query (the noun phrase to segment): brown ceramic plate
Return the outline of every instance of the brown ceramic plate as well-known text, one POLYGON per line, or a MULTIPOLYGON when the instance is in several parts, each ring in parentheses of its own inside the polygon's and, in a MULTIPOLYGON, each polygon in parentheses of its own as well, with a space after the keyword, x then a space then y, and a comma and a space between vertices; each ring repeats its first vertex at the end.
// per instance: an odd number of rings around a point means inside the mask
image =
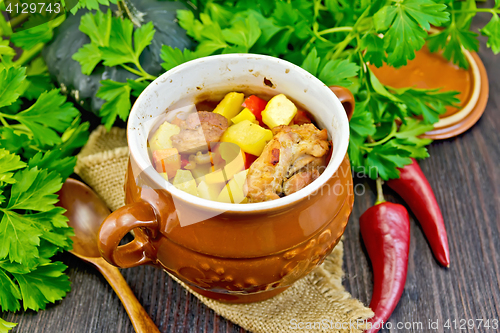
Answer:
POLYGON ((370 67, 383 84, 397 88, 412 86, 427 89, 442 88, 446 90, 453 90, 461 92, 458 97, 461 101, 458 108, 448 107, 446 112, 435 125, 434 129, 421 136, 435 140, 449 138, 463 133, 475 124, 484 112, 488 96, 488 80, 485 68, 477 54, 466 51, 466 55, 470 65, 468 70, 462 69, 448 61, 438 54, 432 53, 424 46, 416 55, 414 60, 409 61, 407 65, 398 69, 386 66, 380 68, 370 67))
MULTIPOLYGON (((470 111, 465 115, 456 121, 452 122, 449 124, 425 133, 422 137, 437 140, 450 138, 463 133, 473 126, 480 118, 484 112, 487 102, 489 94, 489 83, 485 67, 477 53, 471 53, 471 57, 477 66, 479 73, 480 87, 478 97, 476 103, 471 105, 470 111)), ((448 118, 442 118, 443 121, 448 118)))

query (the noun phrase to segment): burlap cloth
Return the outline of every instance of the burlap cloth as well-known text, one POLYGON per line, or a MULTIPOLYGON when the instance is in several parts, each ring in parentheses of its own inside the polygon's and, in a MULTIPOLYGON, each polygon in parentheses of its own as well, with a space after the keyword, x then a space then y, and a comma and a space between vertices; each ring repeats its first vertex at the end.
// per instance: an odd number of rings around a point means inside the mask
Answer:
MULTIPOLYGON (((353 298, 342 286, 343 243, 341 241, 323 263, 307 276, 297 282, 283 293, 268 300, 249 304, 227 304, 212 300, 193 292, 182 282, 172 276, 170 276, 188 290, 203 303, 220 315, 248 330, 257 333, 292 332, 363 332, 362 327, 348 324, 365 320, 373 316, 373 312, 359 301, 353 298)), ((109 207, 114 210, 124 205, 124 194, 123 187, 128 158, 128 150, 125 129, 113 128, 108 132, 101 126, 91 134, 87 145, 83 148, 78 157, 78 162, 75 170, 78 175, 102 197, 109 207)))

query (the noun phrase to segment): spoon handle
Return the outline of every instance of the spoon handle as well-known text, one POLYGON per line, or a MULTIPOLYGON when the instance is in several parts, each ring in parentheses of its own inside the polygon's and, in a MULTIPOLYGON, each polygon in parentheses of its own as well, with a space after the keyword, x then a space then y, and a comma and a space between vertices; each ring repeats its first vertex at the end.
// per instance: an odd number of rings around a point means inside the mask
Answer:
POLYGON ((157 327, 135 296, 123 276, 117 268, 111 265, 101 258, 97 258, 102 260, 94 261, 96 266, 112 287, 122 302, 125 309, 128 314, 136 333, 160 333, 157 327))

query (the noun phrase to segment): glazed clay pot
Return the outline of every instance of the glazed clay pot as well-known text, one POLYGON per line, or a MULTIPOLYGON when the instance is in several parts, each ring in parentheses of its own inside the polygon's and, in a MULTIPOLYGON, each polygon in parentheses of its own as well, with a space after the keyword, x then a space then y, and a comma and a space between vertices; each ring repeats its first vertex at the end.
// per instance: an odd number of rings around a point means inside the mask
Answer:
POLYGON ((130 152, 130 160, 125 185, 127 205, 112 213, 102 225, 99 237, 99 248, 103 257, 112 264, 123 268, 152 263, 170 272, 202 295, 225 302, 250 302, 264 300, 281 292, 321 263, 338 242, 345 229, 353 204, 352 180, 347 151, 349 136, 348 118, 354 109, 354 98, 345 88, 335 87, 329 88, 304 70, 284 60, 260 55, 232 54, 198 59, 179 66, 167 72, 148 86, 135 103, 130 114, 127 133, 130 152), (165 112, 195 102, 208 95, 221 97, 230 90, 271 95, 283 93, 292 98, 297 105, 309 111, 321 128, 326 128, 333 145, 332 155, 327 167, 320 177, 302 190, 277 200, 247 204, 231 204, 205 200, 181 191, 163 179, 154 169, 148 156, 147 139, 152 129, 165 112), (118 246, 121 240, 130 230, 134 230, 135 239, 126 245, 118 246))

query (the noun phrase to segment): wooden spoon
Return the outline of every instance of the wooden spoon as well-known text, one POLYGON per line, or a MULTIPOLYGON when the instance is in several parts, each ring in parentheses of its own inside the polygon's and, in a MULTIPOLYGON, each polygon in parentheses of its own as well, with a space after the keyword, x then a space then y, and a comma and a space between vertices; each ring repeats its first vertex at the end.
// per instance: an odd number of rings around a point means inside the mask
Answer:
POLYGON ((70 252, 79 258, 92 264, 100 271, 115 291, 122 302, 136 332, 141 333, 151 332, 155 333, 159 331, 155 324, 148 315, 135 296, 118 269, 107 262, 100 255, 97 245, 98 234, 101 224, 110 213, 106 205, 88 186, 81 182, 74 179, 68 178, 59 193, 59 205, 68 210, 65 214, 69 219, 68 224, 74 228, 75 236, 72 237, 73 243, 73 250, 70 252))

